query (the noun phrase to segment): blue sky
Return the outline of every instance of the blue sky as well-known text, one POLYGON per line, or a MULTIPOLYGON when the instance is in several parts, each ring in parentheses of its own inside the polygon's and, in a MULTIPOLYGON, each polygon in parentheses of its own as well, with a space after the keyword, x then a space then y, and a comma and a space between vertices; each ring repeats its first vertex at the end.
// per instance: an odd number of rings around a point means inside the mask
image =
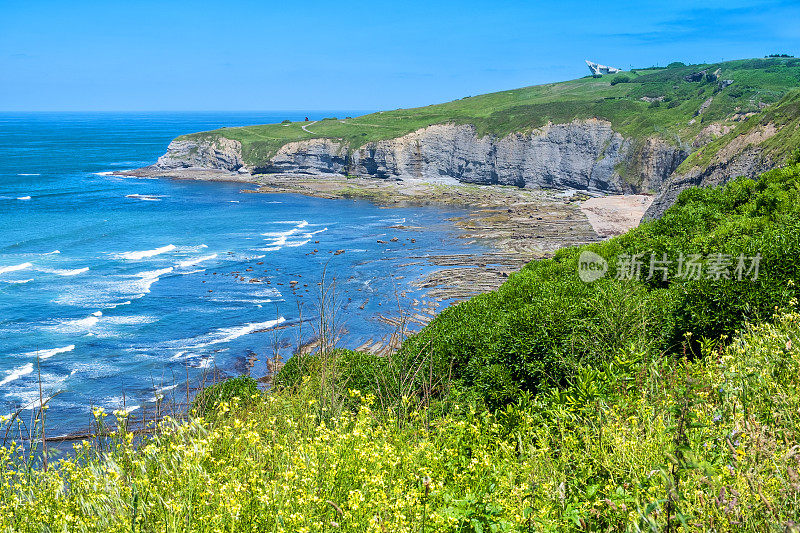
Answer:
POLYGON ((800 1, 669 1, 603 2, 574 0, 524 1, 346 1, 162 1, 0 0, 0 110, 220 110, 387 109, 424 105, 477 94, 587 75, 584 58, 627 69, 674 61, 701 62, 760 56, 775 52, 800 55, 800 1))

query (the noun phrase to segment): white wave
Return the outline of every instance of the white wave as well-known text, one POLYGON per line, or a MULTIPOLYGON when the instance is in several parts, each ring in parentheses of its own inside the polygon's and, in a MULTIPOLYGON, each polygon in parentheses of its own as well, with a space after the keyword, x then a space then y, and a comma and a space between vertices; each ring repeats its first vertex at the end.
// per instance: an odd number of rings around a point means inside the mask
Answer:
POLYGON ((41 268, 35 269, 41 272, 55 274, 61 276, 73 276, 81 274, 85 272, 89 271, 89 267, 82 267, 84 268, 72 269, 53 269, 41 268))
POLYGON ((205 269, 195 269, 197 270, 183 271, 179 273, 182 275, 188 275, 196 273, 204 272, 207 270, 205 269))
POLYGON ((178 383, 170 385, 158 387, 157 386, 155 390, 156 394, 162 394, 178 387, 178 383))
POLYGON ((217 253, 197 258, 185 260, 178 263, 177 266, 181 268, 184 268, 196 265, 202 262, 214 259, 218 257, 217 253))
POLYGON ((28 201, 26 200, 31 200, 31 196, 24 196, 22 197, 18 197, 17 200, 28 201))
POLYGON ((175 269, 172 266, 167 268, 150 271, 146 271, 136 274, 136 277, 141 278, 141 281, 137 282, 138 292, 149 293, 151 287, 155 282, 159 281, 161 276, 170 273, 175 269))
POLYGON ((33 281, 33 278, 29 279, 21 280, 2 280, 6 283, 13 284, 25 284, 30 282, 33 281))
POLYGON ((150 250, 125 252, 117 254, 115 254, 115 257, 121 259, 134 260, 138 260, 151 257, 175 250, 176 246, 171 244, 150 250))
POLYGON ((240 203, 240 201, 236 200, 230 200, 229 203, 240 203))
POLYGON ((108 309, 114 309, 114 308, 131 304, 131 301, 127 301, 123 302, 114 304, 110 304, 107 308, 108 309))
POLYGON ((205 359, 201 360, 197 367, 200 368, 209 368, 213 365, 214 361, 214 359, 209 357, 205 359))
POLYGON ((216 334, 220 337, 207 343, 207 345, 211 345, 228 342, 240 337, 254 332, 259 330, 270 329, 282 323, 286 320, 284 317, 279 317, 278 319, 259 323, 248 323, 241 326, 226 328, 221 328, 216 331, 216 334))
POLYGON ((275 251, 279 250, 283 247, 297 247, 305 245, 312 239, 314 235, 327 231, 328 227, 312 232, 301 232, 300 230, 308 225, 307 221, 303 221, 294 228, 283 232, 267 232, 260 235, 272 238, 272 242, 266 242, 267 247, 263 249, 258 249, 261 251, 275 251), (288 237, 301 233, 298 240, 290 241, 288 237))
POLYGON ((30 268, 34 265, 29 262, 11 266, 4 267, 0 267, 0 274, 22 270, 30 268))
POLYGON ((16 175, 21 176, 39 176, 42 174, 38 173, 19 173, 16 175))
POLYGON ((75 345, 71 345, 59 348, 55 348, 47 350, 41 350, 37 351, 29 352, 24 355, 28 356, 37 357, 41 360, 45 360, 58 354, 72 351, 75 349, 75 345))
POLYGON ((160 196, 154 195, 131 194, 124 196, 127 198, 140 200, 145 201, 161 201, 160 196))
POLYGON ((54 251, 42 254, 43 255, 50 255, 59 254, 61 253, 59 249, 54 250, 54 251))
POLYGON ((127 316, 122 316, 104 317, 104 324, 125 325, 139 325, 152 323, 159 320, 157 317, 145 315, 131 315, 127 316))
POLYGON ((88 330, 98 323, 102 315, 102 311, 98 311, 85 318, 81 319, 74 319, 62 321, 59 329, 65 329, 70 331, 83 330, 88 330))
POLYGON ((5 385, 8 383, 20 378, 33 372, 33 363, 29 362, 21 366, 6 372, 6 376, 0 381, 0 386, 5 385))
POLYGON ((298 232, 299 230, 298 228, 294 228, 283 232, 267 232, 260 234, 263 236, 272 238, 276 238, 287 237, 292 235, 298 232))
POLYGON ((280 317, 277 319, 264 322, 252 323, 248 323, 238 326, 219 328, 197 338, 180 341, 181 347, 186 349, 182 352, 179 352, 174 358, 182 357, 187 351, 199 349, 218 344, 227 343, 240 337, 257 331, 270 329, 286 321, 285 317, 280 317))

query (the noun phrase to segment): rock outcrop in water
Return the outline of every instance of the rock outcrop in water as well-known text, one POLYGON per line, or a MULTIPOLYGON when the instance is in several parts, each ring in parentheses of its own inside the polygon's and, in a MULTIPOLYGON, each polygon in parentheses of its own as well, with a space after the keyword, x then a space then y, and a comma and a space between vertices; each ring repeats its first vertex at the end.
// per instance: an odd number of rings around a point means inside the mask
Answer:
POLYGON ((265 165, 249 169, 243 161, 240 143, 225 138, 173 141, 155 166, 162 170, 189 168, 218 169, 259 173, 303 174, 348 174, 389 179, 415 178, 430 181, 455 181, 474 184, 573 189, 612 194, 657 191, 688 154, 659 139, 652 138, 643 143, 635 143, 614 131, 608 121, 585 120, 562 124, 551 124, 528 133, 514 133, 504 137, 478 136, 473 126, 447 124, 433 125, 398 138, 369 143, 355 149, 340 141, 320 138, 285 144, 265 165))

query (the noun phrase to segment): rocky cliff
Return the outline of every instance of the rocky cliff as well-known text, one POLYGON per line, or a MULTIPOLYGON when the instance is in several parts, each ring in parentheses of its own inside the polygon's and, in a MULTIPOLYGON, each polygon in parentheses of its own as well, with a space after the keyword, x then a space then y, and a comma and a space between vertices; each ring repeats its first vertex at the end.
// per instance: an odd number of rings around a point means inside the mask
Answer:
POLYGON ((763 144, 777 135, 783 129, 770 122, 738 135, 735 130, 731 139, 726 141, 709 162, 686 169, 679 169, 664 185, 642 218, 653 219, 661 217, 668 208, 673 205, 681 191, 687 188, 697 186, 707 187, 721 185, 734 178, 742 176, 752 178, 781 164, 787 154, 770 152, 763 144))
POLYGON ((240 142, 222 137, 210 138, 201 141, 173 140, 169 145, 166 153, 160 157, 154 167, 158 169, 169 170, 184 168, 216 169, 221 170, 236 171, 242 169, 244 165, 242 158, 242 148, 240 142))
POLYGON ((503 137, 477 135, 474 127, 467 125, 439 124, 427 127, 398 138, 369 143, 354 149, 342 141, 321 138, 287 143, 265 164, 250 169, 244 165, 239 142, 223 138, 173 141, 155 166, 164 170, 179 168, 211 168, 258 173, 305 174, 348 174, 389 179, 415 178, 430 181, 457 181, 462 183, 511 185, 525 187, 569 188, 609 194, 657 191, 688 154, 656 138, 636 143, 614 131, 609 122, 591 119, 563 124, 550 124, 527 133, 516 133, 503 137))

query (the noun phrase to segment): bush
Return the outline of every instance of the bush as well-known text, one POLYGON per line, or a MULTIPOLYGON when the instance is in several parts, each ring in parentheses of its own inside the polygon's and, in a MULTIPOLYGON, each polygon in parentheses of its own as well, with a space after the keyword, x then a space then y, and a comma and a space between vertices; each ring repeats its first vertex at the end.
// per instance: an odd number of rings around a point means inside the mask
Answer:
POLYGON ((454 380, 479 394, 490 407, 511 401, 521 390, 537 393, 554 385, 563 387, 580 365, 603 365, 614 358, 627 346, 653 356, 665 353, 697 353, 702 339, 717 339, 724 335, 731 336, 748 321, 768 321, 776 307, 786 307, 799 295, 794 282, 800 279, 800 175, 800 164, 766 173, 757 181, 741 178, 719 188, 684 190, 677 202, 660 220, 646 222, 627 234, 605 242, 558 251, 554 258, 530 263, 497 290, 444 310, 430 325, 404 343, 398 356, 408 359, 414 354, 426 353, 425 368, 418 374, 454 380), (667 282, 657 275, 646 280, 649 256, 673 258, 699 253, 703 258, 701 269, 708 269, 716 253, 730 259, 729 275, 733 276, 738 258, 761 256, 757 280, 678 278, 676 264, 671 264, 667 282), (587 285, 578 278, 578 255, 586 249, 608 260, 609 270, 605 278, 587 285), (636 280, 620 280, 619 258, 638 254, 643 259, 642 276, 636 280), (690 344, 683 348, 689 332, 690 344))
POLYGON ((624 83, 628 83, 631 81, 630 77, 629 77, 625 75, 621 75, 612 79, 611 84, 612 86, 617 84, 624 83))
POLYGON ((324 368, 329 371, 341 390, 356 389, 366 394, 378 392, 379 387, 385 380, 386 359, 369 353, 343 349, 336 349, 323 356, 317 353, 308 355, 300 356, 295 355, 288 359, 275 378, 275 385, 279 388, 295 388, 301 385, 306 377, 311 383, 312 387, 319 385, 318 381, 324 368))
POLYGON ((195 398, 192 403, 193 412, 201 416, 211 416, 215 415, 220 404, 224 402, 231 402, 237 399, 240 406, 245 406, 249 404, 256 398, 262 396, 256 380, 249 376, 240 376, 222 381, 202 390, 195 398))

